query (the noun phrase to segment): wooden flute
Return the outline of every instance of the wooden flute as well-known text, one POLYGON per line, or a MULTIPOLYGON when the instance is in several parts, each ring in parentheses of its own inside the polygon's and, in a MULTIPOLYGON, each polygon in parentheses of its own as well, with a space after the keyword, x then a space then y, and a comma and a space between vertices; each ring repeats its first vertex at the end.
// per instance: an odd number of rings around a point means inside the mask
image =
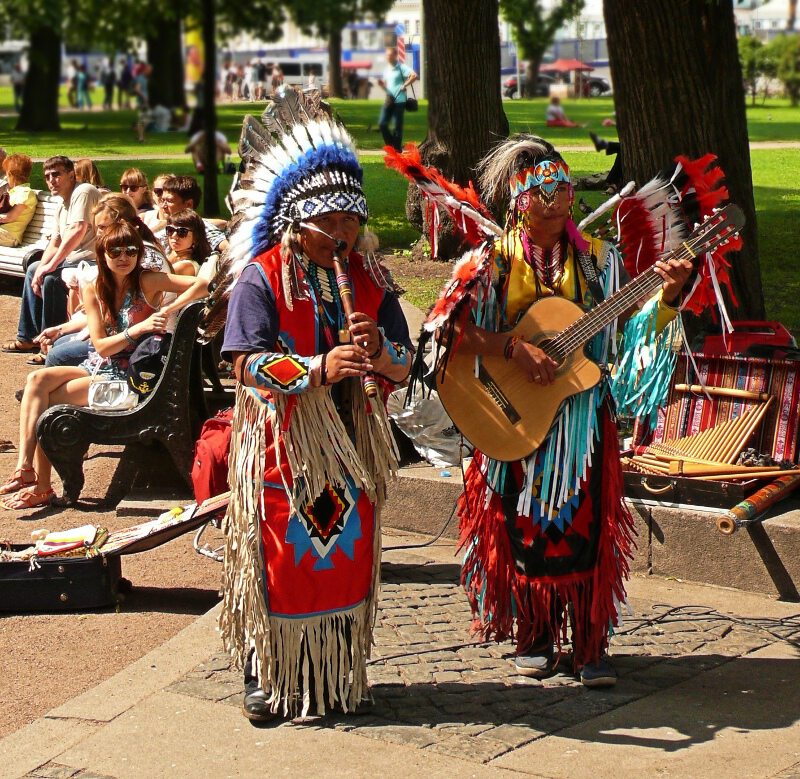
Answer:
MULTIPOLYGON (((340 256, 340 252, 343 248, 344 241, 336 241, 336 248, 333 253, 333 260, 337 286, 340 294, 343 309, 348 322, 354 311, 351 282, 349 276, 347 259, 340 256)), ((378 386, 373 375, 369 373, 362 377, 362 382, 366 396, 374 399, 378 394, 378 386)), ((349 329, 345 327, 339 331, 339 343, 348 343, 352 340, 349 329)))

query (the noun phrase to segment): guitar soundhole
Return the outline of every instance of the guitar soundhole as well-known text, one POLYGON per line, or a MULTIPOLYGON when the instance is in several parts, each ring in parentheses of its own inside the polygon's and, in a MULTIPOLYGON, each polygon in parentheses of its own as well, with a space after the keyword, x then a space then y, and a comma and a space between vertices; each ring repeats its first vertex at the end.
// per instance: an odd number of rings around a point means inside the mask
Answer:
POLYGON ((563 367, 566 358, 564 354, 557 349, 553 344, 552 339, 545 339, 535 345, 541 349, 556 363, 559 368, 563 367))

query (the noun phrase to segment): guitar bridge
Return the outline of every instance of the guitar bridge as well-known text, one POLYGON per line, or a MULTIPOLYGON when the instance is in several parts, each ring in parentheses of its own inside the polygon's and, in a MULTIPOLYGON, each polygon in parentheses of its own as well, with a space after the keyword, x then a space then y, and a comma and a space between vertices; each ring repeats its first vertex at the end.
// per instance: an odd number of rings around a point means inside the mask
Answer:
POLYGON ((486 390, 489 395, 511 424, 517 424, 522 418, 505 394, 486 369, 482 361, 479 361, 477 377, 486 390))

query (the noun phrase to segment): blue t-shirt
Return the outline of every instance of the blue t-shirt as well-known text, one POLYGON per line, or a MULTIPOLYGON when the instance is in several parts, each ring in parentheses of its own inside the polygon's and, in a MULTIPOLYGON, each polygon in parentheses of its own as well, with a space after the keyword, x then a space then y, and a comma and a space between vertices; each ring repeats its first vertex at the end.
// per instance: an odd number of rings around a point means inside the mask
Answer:
MULTIPOLYGON (((232 292, 228 307, 222 355, 224 359, 231 360, 234 352, 252 353, 276 351, 276 344, 279 333, 279 320, 274 294, 261 267, 255 263, 250 263, 244 269, 232 292)), ((398 297, 387 291, 378 310, 378 325, 383 328, 385 337, 390 341, 403 344, 407 348, 411 348, 411 342, 406 321, 398 297)), ((323 329, 321 324, 317 339, 320 353, 328 351, 323 329)), ((323 302, 329 315, 335 321, 338 312, 335 303, 323 302)))
POLYGON ((411 75, 412 71, 409 67, 399 62, 392 66, 389 66, 384 70, 383 79, 385 83, 387 93, 393 96, 397 103, 405 103, 407 98, 406 92, 402 87, 407 78, 411 75))

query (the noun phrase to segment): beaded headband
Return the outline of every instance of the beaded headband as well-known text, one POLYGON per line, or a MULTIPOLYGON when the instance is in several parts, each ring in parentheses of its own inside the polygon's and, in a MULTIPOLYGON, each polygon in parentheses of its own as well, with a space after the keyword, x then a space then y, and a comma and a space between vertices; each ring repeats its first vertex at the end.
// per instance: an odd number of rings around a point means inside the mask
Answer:
POLYGON ((529 190, 535 187, 539 188, 538 196, 543 203, 550 205, 554 201, 557 188, 560 183, 570 183, 569 168, 563 160, 553 160, 545 159, 533 166, 525 169, 513 175, 509 182, 511 196, 515 200, 517 209, 521 211, 527 211, 530 206, 530 196, 529 190))

